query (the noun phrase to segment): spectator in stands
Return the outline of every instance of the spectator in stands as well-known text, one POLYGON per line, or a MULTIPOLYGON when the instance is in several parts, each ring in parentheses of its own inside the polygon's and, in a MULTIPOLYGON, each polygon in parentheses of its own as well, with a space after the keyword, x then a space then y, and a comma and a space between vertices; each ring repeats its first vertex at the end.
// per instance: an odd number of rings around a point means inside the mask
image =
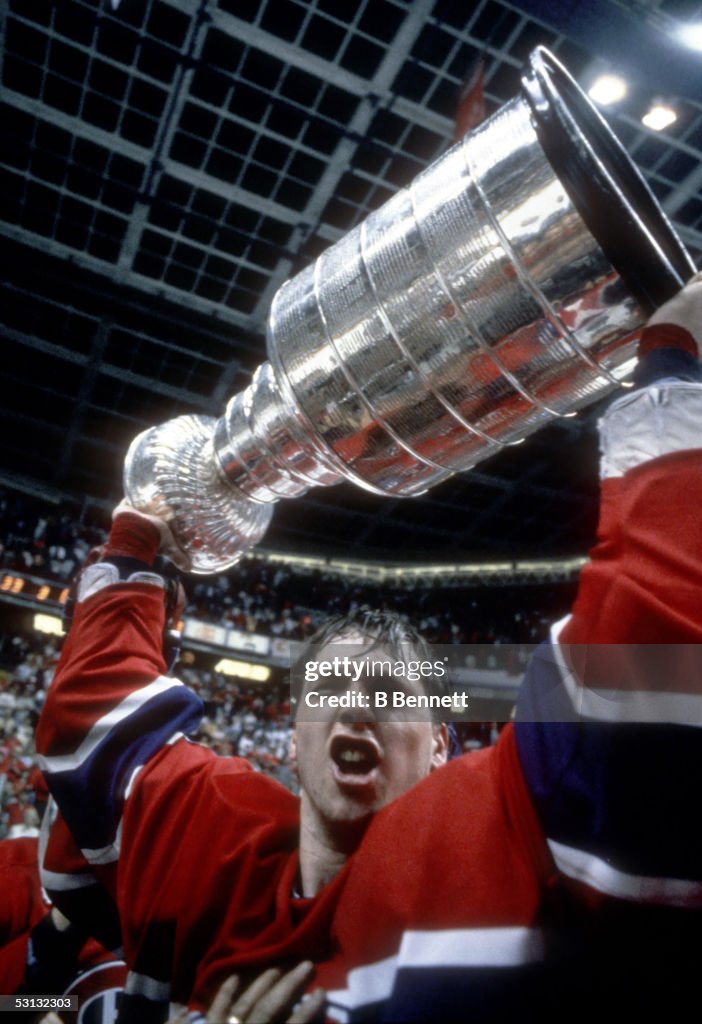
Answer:
POLYGON ((37 811, 35 807, 30 804, 28 805, 21 805, 22 813, 22 818, 21 822, 11 825, 8 834, 8 839, 23 838, 38 838, 39 832, 40 819, 37 811))

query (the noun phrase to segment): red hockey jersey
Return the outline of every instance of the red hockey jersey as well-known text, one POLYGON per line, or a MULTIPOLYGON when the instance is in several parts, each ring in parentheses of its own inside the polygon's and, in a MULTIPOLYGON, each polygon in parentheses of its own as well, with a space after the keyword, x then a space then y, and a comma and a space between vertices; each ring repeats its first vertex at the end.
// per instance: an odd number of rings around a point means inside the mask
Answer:
MULTIPOLYGON (((204 1007, 227 974, 313 958, 318 982, 329 989, 329 1016, 335 1020, 495 1020, 518 1011, 524 1000, 543 1016, 613 1004, 622 993, 628 1012, 670 1004, 672 976, 694 978, 690 960, 702 905, 702 826, 694 813, 697 773, 702 767, 700 692, 666 693, 649 716, 650 689, 627 683, 633 702, 618 700, 618 679, 604 695, 572 668, 583 659, 547 645, 534 660, 524 681, 516 726, 506 728, 495 748, 465 756, 438 770, 374 817, 359 848, 334 880, 312 900, 296 898, 298 806, 294 796, 238 759, 221 759, 187 740, 203 713, 198 697, 166 673, 161 653, 163 602, 159 579, 145 572, 123 583, 112 564, 93 566, 36 733, 48 782, 83 855, 119 907, 132 992, 204 1007)), ((612 487, 592 570, 584 574, 575 614, 565 630, 570 644, 698 643, 702 635, 699 592, 701 558, 702 451, 671 452, 643 463, 612 487), (603 592, 613 595, 614 619, 603 616, 603 592)), ((57 879, 67 868, 59 834, 47 852, 46 864, 57 879)))

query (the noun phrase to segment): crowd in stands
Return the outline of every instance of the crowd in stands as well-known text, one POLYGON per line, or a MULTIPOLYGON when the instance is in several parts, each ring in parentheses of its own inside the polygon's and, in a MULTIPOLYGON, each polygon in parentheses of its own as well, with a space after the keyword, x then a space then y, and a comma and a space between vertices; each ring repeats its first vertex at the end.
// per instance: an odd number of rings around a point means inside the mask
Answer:
MULTIPOLYGON (((569 588, 561 584, 440 589, 436 586, 388 587, 346 579, 326 570, 307 570, 250 556, 225 575, 187 580, 188 602, 184 615, 288 640, 305 640, 331 615, 345 613, 362 604, 403 613, 431 643, 487 645, 475 648, 480 667, 494 667, 489 645, 509 645, 515 675, 524 667, 516 645, 537 644, 545 635, 548 624, 561 615, 570 602, 569 588)), ((34 759, 33 728, 59 653, 60 641, 39 636, 0 633, 0 836, 35 834, 48 795, 34 759)), ((197 738, 220 754, 246 756, 257 770, 272 774, 293 790, 297 785, 286 759, 290 733, 290 708, 285 686, 252 687, 183 660, 177 672, 200 695, 207 711, 197 738)), ((66 510, 11 493, 0 494, 0 568, 49 580, 69 583, 92 547, 104 541, 106 523, 90 522, 66 510)), ((485 723, 464 730, 461 738, 467 748, 495 741, 495 728, 485 723)))
MULTIPOLYGON (((2 632, 0 636, 0 838, 38 835, 40 821, 49 795, 36 762, 33 738, 35 725, 58 659, 60 641, 29 632, 11 634, 2 632)), ((270 774, 289 788, 296 790, 296 780, 290 768, 287 755, 290 736, 290 705, 283 688, 274 685, 266 688, 241 685, 230 677, 188 666, 187 661, 178 668, 179 676, 199 693, 205 708, 205 715, 196 739, 223 756, 237 755, 247 757, 255 769, 270 774)))
MULTIPOLYGON (((252 632, 292 640, 306 640, 329 616, 348 612, 360 604, 389 609, 405 614, 430 642, 441 644, 535 644, 543 639, 549 624, 569 607, 573 588, 561 583, 535 585, 532 594, 524 585, 491 587, 485 585, 447 589, 422 584, 380 587, 376 584, 346 578, 321 569, 306 570, 249 556, 227 573, 216 577, 189 579, 186 615, 252 632)), ((68 583, 83 562, 89 550, 106 539, 106 524, 87 520, 58 507, 49 506, 20 495, 0 493, 0 564, 1 568, 68 583)))
POLYGON ((58 644, 39 635, 21 635, 2 632, 0 636, 0 838, 38 835, 40 822, 48 797, 47 789, 35 760, 34 731, 39 712, 58 656, 58 644))
POLYGON ((441 589, 420 584, 411 588, 394 586, 381 588, 376 584, 346 579, 322 570, 302 570, 252 557, 244 560, 225 576, 196 582, 190 586, 187 614, 254 632, 296 640, 307 639, 330 615, 341 614, 363 605, 393 610, 406 615, 430 642, 440 644, 461 644, 538 643, 544 636, 548 621, 543 602, 566 608, 568 599, 560 586, 551 593, 547 587, 539 586, 539 607, 517 603, 524 598, 524 587, 477 588, 441 589))
POLYGON ((105 539, 105 529, 98 524, 87 523, 74 512, 12 492, 0 492, 0 564, 3 568, 51 580, 69 581, 84 561, 90 549, 105 539))

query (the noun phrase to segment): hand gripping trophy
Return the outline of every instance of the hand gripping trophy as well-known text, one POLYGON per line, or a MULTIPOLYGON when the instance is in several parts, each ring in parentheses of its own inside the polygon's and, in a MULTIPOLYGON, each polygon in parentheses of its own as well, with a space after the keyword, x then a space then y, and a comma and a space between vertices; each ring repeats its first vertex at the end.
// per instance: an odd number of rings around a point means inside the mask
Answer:
POLYGON ((411 496, 521 440, 552 419, 584 407, 618 385, 632 368, 638 331, 652 310, 680 288, 696 268, 619 142, 570 76, 547 50, 537 48, 522 73, 520 94, 499 110, 276 293, 267 325, 267 361, 258 368, 249 387, 231 399, 222 418, 186 415, 144 431, 130 445, 124 472, 125 495, 134 507, 166 518, 191 572, 214 573, 231 566, 266 533, 274 502, 347 479, 380 495, 411 496))

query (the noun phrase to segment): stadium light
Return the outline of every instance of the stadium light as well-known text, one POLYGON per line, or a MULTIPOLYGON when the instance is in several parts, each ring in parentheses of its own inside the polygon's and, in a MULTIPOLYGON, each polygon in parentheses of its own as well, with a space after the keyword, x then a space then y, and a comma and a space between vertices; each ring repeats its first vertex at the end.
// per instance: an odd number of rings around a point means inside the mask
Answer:
POLYGON ((698 22, 683 26, 676 33, 678 40, 686 46, 697 51, 702 51, 702 22, 698 22))
POLYGON ((654 103, 642 118, 642 123, 651 130, 660 131, 671 125, 677 120, 677 114, 672 108, 665 104, 661 103, 654 103))
POLYGON ((624 79, 618 76, 610 74, 599 75, 590 88, 588 94, 593 101, 601 105, 610 105, 623 99, 627 93, 627 85, 624 79))

